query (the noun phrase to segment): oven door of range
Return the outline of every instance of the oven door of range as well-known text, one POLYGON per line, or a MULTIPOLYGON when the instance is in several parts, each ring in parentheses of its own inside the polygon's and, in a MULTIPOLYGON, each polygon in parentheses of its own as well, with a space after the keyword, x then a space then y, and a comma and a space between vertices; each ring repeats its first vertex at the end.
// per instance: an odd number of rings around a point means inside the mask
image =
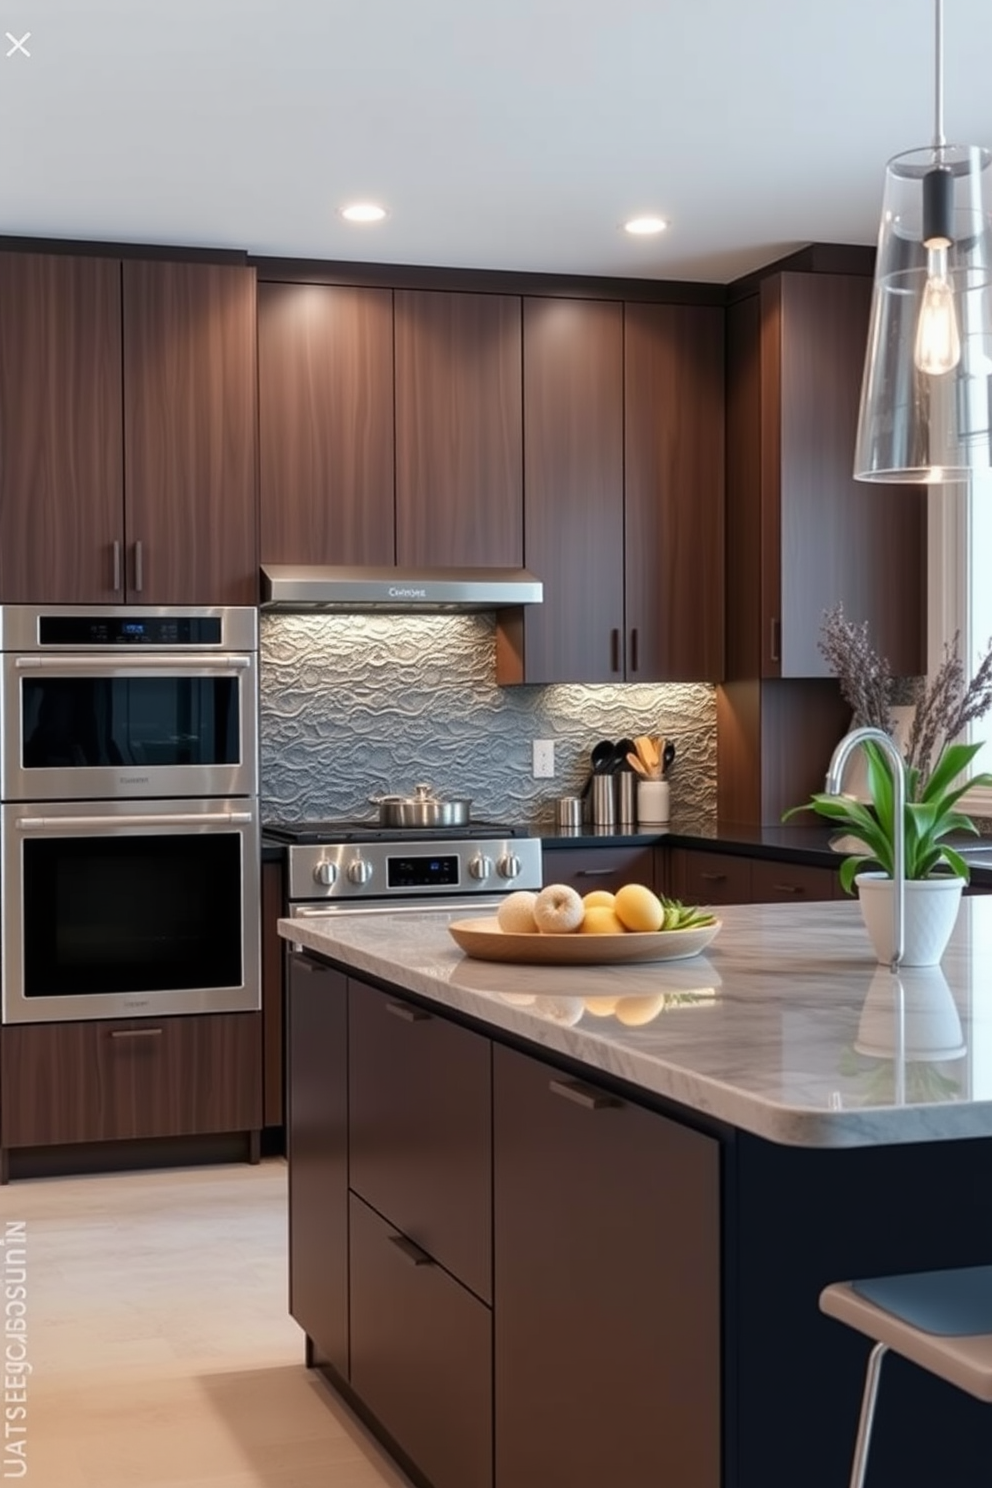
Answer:
POLYGON ((260 1007, 259 854, 260 831, 256 801, 237 799, 190 799, 169 801, 7 804, 0 809, 2 976, 3 1022, 11 1023, 255 1010, 260 1007))
MULTIPOLYGON (((373 901, 340 901, 330 904, 321 901, 291 903, 287 910, 288 918, 306 921, 328 920, 345 915, 363 916, 446 912, 452 917, 495 915, 506 894, 495 897, 468 895, 417 897, 408 899, 373 901)), ((297 952, 304 949, 298 942, 289 942, 291 949, 297 952)))
POLYGON ((251 796, 258 792, 258 692, 256 655, 252 652, 212 654, 133 650, 111 654, 4 652, 0 690, 0 797, 3 801, 98 800, 168 796, 251 796))

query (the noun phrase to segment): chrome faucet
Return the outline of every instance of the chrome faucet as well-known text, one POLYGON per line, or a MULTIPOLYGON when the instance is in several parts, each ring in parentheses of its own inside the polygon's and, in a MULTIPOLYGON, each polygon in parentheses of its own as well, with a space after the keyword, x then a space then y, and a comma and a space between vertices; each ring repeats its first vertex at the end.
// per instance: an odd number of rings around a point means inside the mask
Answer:
POLYGON ((849 756, 857 746, 869 742, 877 743, 887 755, 892 766, 894 800, 893 863, 894 897, 893 930, 893 949, 889 969, 895 974, 904 954, 905 862, 905 781, 903 756, 890 735, 883 730, 873 727, 861 727, 851 731, 840 740, 833 753, 827 772, 825 789, 828 794, 840 796, 843 770, 849 756))

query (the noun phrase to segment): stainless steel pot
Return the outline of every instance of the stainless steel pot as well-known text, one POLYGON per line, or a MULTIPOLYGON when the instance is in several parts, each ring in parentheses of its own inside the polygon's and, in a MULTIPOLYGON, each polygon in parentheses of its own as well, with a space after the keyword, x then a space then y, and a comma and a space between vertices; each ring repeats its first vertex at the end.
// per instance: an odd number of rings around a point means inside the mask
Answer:
POLYGON ((371 797, 369 801, 379 807, 380 824, 387 827, 412 828, 420 827, 433 828, 467 825, 470 820, 471 798, 453 798, 445 800, 436 796, 429 784, 416 784, 413 797, 389 795, 371 797))

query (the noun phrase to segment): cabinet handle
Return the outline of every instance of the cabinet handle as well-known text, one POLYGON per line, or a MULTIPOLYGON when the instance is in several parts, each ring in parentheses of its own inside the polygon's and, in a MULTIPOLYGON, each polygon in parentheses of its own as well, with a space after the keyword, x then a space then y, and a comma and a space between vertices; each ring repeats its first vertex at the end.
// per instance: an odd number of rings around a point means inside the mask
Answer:
POLYGON ((774 891, 789 894, 801 894, 803 891, 802 887, 794 884, 773 884, 774 891))
POLYGON ((781 620, 774 617, 770 621, 770 633, 769 637, 770 653, 770 661, 775 662, 781 662, 781 620))
POLYGON ((121 558, 121 544, 119 540, 115 540, 112 545, 113 549, 113 578, 112 587, 114 592, 120 592, 122 587, 121 558))
POLYGON ((161 1036, 164 1031, 161 1027, 124 1030, 110 1030, 110 1037, 114 1039, 130 1039, 151 1038, 161 1036))
POLYGON ((636 673, 639 669, 639 632, 637 626, 631 629, 630 638, 631 671, 636 673))
POLYGON ((620 634, 619 629, 615 628, 611 630, 611 670, 615 672, 620 672, 620 634))
POLYGON ((135 542, 134 547, 134 582, 135 592, 141 593, 143 586, 143 546, 141 540, 135 542))
POLYGON ((585 1109, 594 1110, 619 1107, 623 1102, 606 1093, 587 1086, 576 1080, 552 1079, 549 1083, 550 1092, 581 1106, 585 1109))
POLYGON ((431 1019, 431 1015, 428 1011, 408 1005, 387 1001, 385 1005, 386 1011, 393 1016, 409 1023, 414 1023, 420 1021, 427 1021, 431 1019))
POLYGON ((430 1266, 434 1264, 432 1258, 411 1240, 402 1234, 388 1235, 389 1241, 415 1266, 430 1266))
POLYGON ((611 868, 597 868, 595 869, 586 869, 576 870, 575 877, 586 877, 609 876, 615 871, 611 868))
POLYGON ((702 881, 707 882, 723 882, 727 875, 724 873, 701 872, 699 876, 702 881))

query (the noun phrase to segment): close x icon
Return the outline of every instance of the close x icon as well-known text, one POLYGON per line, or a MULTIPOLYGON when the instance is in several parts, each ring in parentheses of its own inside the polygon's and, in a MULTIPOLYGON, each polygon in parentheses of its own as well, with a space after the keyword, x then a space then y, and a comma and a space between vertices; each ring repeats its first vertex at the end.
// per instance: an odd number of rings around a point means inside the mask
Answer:
POLYGON ((5 31, 5 37, 9 47, 5 54, 8 59, 16 55, 30 58, 31 54, 27 44, 31 37, 31 31, 26 31, 19 37, 9 31, 5 31))

